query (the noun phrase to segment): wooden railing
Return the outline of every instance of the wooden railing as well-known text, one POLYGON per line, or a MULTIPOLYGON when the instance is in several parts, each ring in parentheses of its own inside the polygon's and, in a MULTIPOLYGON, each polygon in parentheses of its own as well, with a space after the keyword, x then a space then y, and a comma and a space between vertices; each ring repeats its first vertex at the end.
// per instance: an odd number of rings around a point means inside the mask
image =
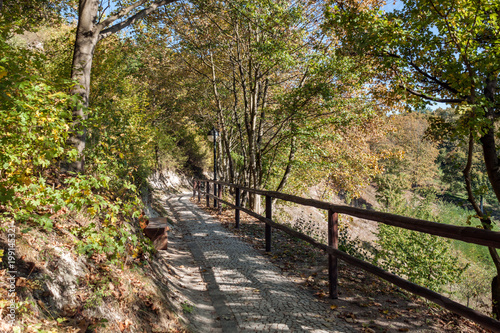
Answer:
POLYGON ((494 332, 500 332, 500 322, 486 315, 452 300, 438 293, 397 276, 369 263, 338 250, 338 214, 340 213, 415 231, 495 248, 500 248, 500 232, 496 232, 472 227, 463 227, 444 224, 401 216, 340 205, 335 205, 327 202, 271 191, 258 190, 220 181, 203 180, 195 179, 193 186, 193 198, 197 193, 199 202, 203 194, 206 198, 206 205, 210 205, 210 198, 214 198, 214 206, 221 208, 221 203, 235 209, 235 227, 239 228, 240 210, 265 223, 265 247, 267 252, 271 251, 271 236, 272 228, 276 228, 305 241, 318 248, 322 249, 328 254, 329 284, 330 298, 338 298, 338 259, 371 273, 403 289, 432 301, 446 309, 465 317, 494 332), (328 214, 328 244, 323 244, 308 236, 279 223, 274 222, 272 218, 272 204, 273 198, 326 210, 328 214), (259 195, 265 196, 265 217, 241 206, 240 200, 242 191, 259 195), (224 185, 235 189, 235 202, 231 203, 222 199, 222 189, 224 185), (217 187, 216 195, 210 193, 210 183, 217 187))

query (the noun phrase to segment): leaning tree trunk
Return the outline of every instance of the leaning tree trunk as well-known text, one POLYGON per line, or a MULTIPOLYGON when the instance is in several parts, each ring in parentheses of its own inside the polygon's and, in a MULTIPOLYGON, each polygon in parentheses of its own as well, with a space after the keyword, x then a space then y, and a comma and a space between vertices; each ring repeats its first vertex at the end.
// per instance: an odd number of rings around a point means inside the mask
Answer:
MULTIPOLYGON (((491 125, 480 139, 483 150, 483 157, 484 159, 489 181, 498 200, 500 203, 500 161, 497 152, 495 126, 491 125)), ((497 276, 492 279, 492 314, 496 319, 500 319, 500 257, 498 254, 497 249, 489 248, 490 254, 497 271, 497 276)), ((493 105, 497 105, 496 100, 498 82, 495 75, 491 75, 486 78, 484 91, 484 95, 489 102, 493 105)), ((498 112, 495 107, 486 107, 486 113, 487 117, 493 124, 498 112)), ((491 229, 492 225, 490 224, 483 227, 491 229)))
POLYGON ((69 163, 69 170, 80 173, 84 172, 84 152, 86 141, 86 131, 83 122, 86 118, 85 111, 89 104, 90 83, 90 79, 93 55, 97 43, 99 39, 99 33, 94 24, 98 12, 99 0, 80 1, 79 14, 79 19, 77 29, 72 66, 71 79, 77 82, 71 93, 81 97, 82 104, 74 107, 73 112, 73 125, 72 132, 69 139, 69 143, 77 150, 78 154, 77 160, 69 163))
MULTIPOLYGON (((483 156, 490 183, 499 201, 500 201, 500 183, 499 162, 496 151, 495 136, 493 128, 490 128, 480 139, 483 150, 483 156)), ((500 258, 495 248, 489 248, 490 255, 497 271, 497 276, 492 279, 492 311, 493 317, 500 319, 500 279, 497 277, 500 276, 500 258)), ((481 223, 485 229, 492 229, 492 223, 490 219, 484 216, 477 204, 475 202, 472 193, 472 189, 470 185, 470 175, 466 175, 466 186, 468 193, 469 201, 473 206, 476 212, 481 219, 481 223)), ((471 133, 469 144, 469 156, 468 165, 463 175, 468 168, 470 171, 471 162, 473 137, 471 133)))

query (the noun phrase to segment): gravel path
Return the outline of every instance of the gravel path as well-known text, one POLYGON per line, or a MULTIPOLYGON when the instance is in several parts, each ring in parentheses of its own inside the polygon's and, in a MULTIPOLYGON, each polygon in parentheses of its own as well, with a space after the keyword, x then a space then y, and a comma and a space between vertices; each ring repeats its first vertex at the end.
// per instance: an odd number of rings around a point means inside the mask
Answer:
POLYGON ((280 274, 279 270, 263 256, 250 246, 222 227, 220 223, 192 203, 187 193, 182 195, 170 195, 164 203, 164 207, 169 211, 176 221, 176 225, 182 229, 184 239, 193 256, 204 281, 214 309, 217 325, 203 328, 193 324, 200 332, 219 331, 231 333, 241 332, 355 332, 354 328, 350 327, 343 321, 337 319, 327 305, 319 302, 307 291, 301 289, 289 279, 280 274))

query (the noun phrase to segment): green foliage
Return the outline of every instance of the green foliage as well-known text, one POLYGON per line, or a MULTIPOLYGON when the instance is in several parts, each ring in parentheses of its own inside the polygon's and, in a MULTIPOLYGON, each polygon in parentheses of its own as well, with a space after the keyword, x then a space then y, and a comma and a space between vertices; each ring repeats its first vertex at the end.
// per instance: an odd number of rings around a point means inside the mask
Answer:
POLYGON ((103 165, 99 171, 100 176, 81 175, 67 179, 68 186, 64 194, 66 207, 73 211, 84 211, 93 222, 84 227, 73 228, 72 232, 78 236, 77 249, 81 254, 86 254, 90 257, 96 254, 103 254, 110 261, 116 263, 128 257, 136 258, 144 253, 152 251, 151 243, 143 237, 139 238, 129 224, 123 221, 138 217, 142 208, 142 202, 135 186, 125 179, 121 179, 115 175, 111 176, 105 176, 111 173, 108 165, 103 165))
MULTIPOLYGON (((66 145, 71 129, 71 109, 80 103, 78 98, 67 93, 74 84, 58 75, 51 75, 52 71, 58 71, 59 67, 54 65, 61 57, 62 48, 55 47, 52 51, 53 63, 48 66, 49 61, 42 52, 18 47, 0 38, 0 49, 2 53, 0 60, 0 126, 3 130, 0 134, 0 202, 2 206, 0 221, 2 225, 13 221, 37 226, 50 233, 59 217, 78 212, 92 223, 72 231, 83 238, 76 244, 80 252, 90 256, 96 253, 103 254, 112 262, 129 256, 135 258, 151 249, 151 245, 126 228, 126 221, 138 216, 142 207, 136 187, 133 183, 134 174, 143 181, 148 174, 140 168, 145 164, 136 158, 140 154, 133 154, 133 144, 139 140, 133 135, 136 124, 133 117, 126 118, 131 142, 123 149, 131 154, 126 162, 121 151, 110 149, 97 158, 95 152, 87 152, 90 172, 85 175, 60 174, 59 163, 76 158, 76 151, 66 145), (120 163, 115 162, 116 157, 123 156, 120 163)), ((61 38, 68 43, 65 35, 60 36, 56 34, 56 38, 61 38)), ((102 139, 100 145, 106 147, 107 142, 102 139)), ((143 134, 142 141, 149 140, 143 134)))
POLYGON ((104 255, 110 263, 124 262, 122 261, 129 256, 134 259, 145 253, 149 253, 153 251, 152 244, 148 241, 140 240, 132 231, 122 224, 109 224, 98 228, 94 222, 87 226, 71 230, 80 239, 77 242, 77 251, 90 257, 97 255, 104 255))
MULTIPOLYGON (((373 248, 368 248, 367 244, 358 238, 354 238, 350 233, 349 224, 345 223, 344 216, 340 215, 339 218, 340 225, 339 228, 339 240, 338 249, 361 260, 369 261, 372 257, 371 252, 373 252, 373 248)), ((352 221, 352 217, 347 217, 347 219, 352 221)))
MULTIPOLYGON (((461 275, 467 267, 460 264, 457 257, 452 253, 452 242, 444 238, 404 229, 381 224, 378 231, 378 238, 377 242, 380 247, 375 256, 375 261, 382 267, 415 283, 437 290, 442 290, 447 283, 458 283, 461 275)), ((434 220, 438 219, 432 212, 431 204, 435 202, 435 195, 428 195, 422 199, 414 195, 411 202, 401 202, 397 207, 393 207, 391 212, 396 214, 429 220, 434 220)))
MULTIPOLYGON (((473 227, 482 227, 477 219, 472 219, 475 215, 475 212, 465 208, 460 207, 453 203, 443 202, 437 201, 437 209, 440 213, 440 219, 443 223, 461 226, 471 226, 471 221, 475 221, 475 224, 472 224, 473 227)), ((455 248, 459 250, 462 254, 463 258, 470 262, 474 262, 475 264, 483 267, 488 270, 494 267, 487 247, 469 243, 458 241, 453 242, 455 248)), ((498 230, 498 224, 494 227, 494 231, 498 230)))
POLYGON ((175 82, 186 82, 178 94, 190 109, 198 110, 203 117, 193 114, 191 118, 196 119, 208 129, 215 125, 221 133, 220 158, 221 176, 231 181, 255 187, 282 190, 288 182, 292 191, 305 185, 316 184, 317 179, 329 178, 329 182, 333 187, 355 193, 377 172, 377 157, 369 148, 369 142, 380 134, 381 123, 377 121, 379 110, 376 99, 366 99, 363 95, 371 85, 368 64, 337 53, 333 41, 321 36, 320 18, 321 4, 308 1, 299 1, 294 4, 256 0, 233 1, 229 4, 216 0, 182 6, 171 15, 175 35, 176 62, 187 65, 175 70, 184 76, 175 82))
POLYGON ((398 275, 406 278, 415 283, 437 290, 443 289, 446 284, 458 282, 461 274, 465 269, 459 263, 457 258, 452 255, 450 242, 431 235, 416 232, 390 226, 384 225, 379 227, 378 238, 378 243, 381 248, 376 257, 380 266, 398 275))
POLYGON ((27 0, 20 0, 16 1, 3 1, 0 5, 1 12, 0 15, 0 26, 2 27, 0 33, 0 38, 10 36, 15 33, 19 34, 28 30, 32 31, 40 28, 40 26, 53 24, 62 20, 62 16, 60 15, 66 8, 66 13, 68 8, 66 6, 74 0, 39 0, 35 1, 27 0))
POLYGON ((43 64, 46 59, 40 54, 34 51, 15 48, 0 38, 0 46, 3 56, 0 61, 0 126, 3 130, 0 134, 0 202, 9 208, 4 214, 4 218, 11 217, 17 220, 26 220, 32 218, 47 230, 52 229, 52 223, 48 217, 49 211, 40 211, 39 208, 49 205, 60 205, 62 198, 53 196, 55 190, 47 185, 44 178, 39 174, 55 164, 61 159, 72 159, 76 152, 66 147, 71 116, 70 109, 78 103, 78 99, 65 93, 73 83, 66 80, 51 81, 43 77, 43 64))
POLYGON ((181 306, 184 313, 192 313, 194 309, 194 306, 190 304, 185 301, 186 302, 181 303, 181 306))
POLYGON ((4 129, 0 135, 0 169, 3 175, 13 180, 22 182, 24 178, 29 176, 35 172, 37 167, 46 168, 57 159, 66 156, 70 157, 75 153, 65 148, 65 142, 67 138, 71 116, 70 110, 78 101, 75 97, 63 92, 69 89, 72 83, 67 80, 52 82, 42 77, 40 68, 46 59, 39 54, 21 49, 14 49, 7 43, 0 41, 0 49, 4 55, 0 62, 0 104, 2 105, 0 121, 0 126, 4 129))
MULTIPOLYGON (((446 194, 451 197, 460 198, 463 202, 467 196, 463 172, 467 163, 468 155, 468 136, 460 131, 460 124, 461 120, 455 109, 451 108, 435 110, 430 118, 430 126, 427 130, 427 136, 439 143, 440 152, 437 161, 441 171, 441 180, 446 190, 446 194)), ((475 144, 472 151, 470 176, 471 180, 472 194, 477 198, 478 202, 484 199, 490 204, 497 206, 498 202, 495 196, 490 182, 489 181, 480 145, 475 144)))
POLYGON ((384 205, 385 209, 390 210, 395 207, 399 207, 404 204, 406 200, 404 196, 405 191, 408 189, 408 175, 404 173, 397 174, 387 173, 386 174, 382 174, 375 177, 375 181, 377 185, 377 191, 376 196, 378 201, 384 205))
POLYGON ((170 110, 168 103, 174 103, 170 100, 158 102, 167 97, 157 96, 165 92, 157 90, 159 84, 163 90, 164 82, 158 82, 157 72, 167 69, 153 67, 159 66, 158 59, 161 55, 148 53, 144 48, 152 47, 147 45, 137 45, 132 41, 111 37, 101 42, 95 52, 93 74, 95 78, 92 82, 91 106, 92 110, 87 123, 89 130, 88 164, 92 173, 97 165, 104 164, 122 179, 126 179, 140 187, 144 186, 147 178, 154 170, 171 169, 186 169, 190 171, 201 167, 205 156, 199 138, 196 125, 182 114, 182 110, 170 110))
MULTIPOLYGON (((403 0, 399 8, 390 12, 383 12, 379 10, 380 3, 374 2, 372 6, 354 2, 345 7, 332 6, 327 10, 328 26, 335 30, 341 37, 344 49, 361 53, 368 52, 377 57, 383 67, 390 69, 393 75, 380 74, 395 90, 408 89, 418 95, 420 101, 425 100, 449 99, 451 101, 469 96, 468 103, 485 106, 489 103, 485 97, 483 89, 487 83, 485 79, 493 73, 498 76, 499 27, 497 15, 499 5, 497 1, 491 0, 480 3, 468 0, 445 0, 437 2, 428 0, 403 0)), ((471 126, 480 130, 487 120, 478 108, 469 108, 466 112, 470 121, 466 129, 471 126)))

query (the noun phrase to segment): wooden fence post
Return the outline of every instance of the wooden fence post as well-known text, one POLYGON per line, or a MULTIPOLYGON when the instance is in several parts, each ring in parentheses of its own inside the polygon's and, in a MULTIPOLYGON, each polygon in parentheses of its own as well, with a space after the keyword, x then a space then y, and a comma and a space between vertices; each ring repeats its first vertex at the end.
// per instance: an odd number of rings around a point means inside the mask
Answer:
MULTIPOLYGON (((334 255, 330 254, 328 256, 329 286, 330 298, 334 299, 338 299, 338 260, 334 255)), ((338 249, 338 214, 331 209, 328 209, 328 246, 338 249)))
MULTIPOLYGON (((241 192, 239 187, 236 187, 235 198, 235 205, 236 207, 240 207, 240 194, 241 192)), ((237 208, 235 208, 235 228, 239 228, 240 218, 240 210, 237 208)))
POLYGON ((209 194, 210 189, 210 185, 209 181, 206 181, 206 204, 207 208, 210 207, 209 194))
POLYGON ((218 195, 217 195, 219 200, 217 201, 218 205, 218 214, 220 215, 222 212, 222 208, 220 200, 222 199, 222 189, 223 185, 219 184, 218 185, 218 195))
POLYGON ((198 203, 200 203, 201 199, 201 186, 202 182, 200 181, 198 181, 198 203))
MULTIPOLYGON (((271 250, 271 227, 270 225, 266 223, 265 226, 265 234, 266 252, 270 252, 271 250)), ((266 218, 271 219, 272 219, 272 199, 273 198, 268 195, 266 195, 265 199, 266 205, 265 203, 266 211, 266 218)))
POLYGON ((213 187, 214 185, 214 198, 213 207, 216 208, 217 206, 217 201, 218 203, 217 197, 217 193, 218 183, 217 185, 214 181, 213 187))

